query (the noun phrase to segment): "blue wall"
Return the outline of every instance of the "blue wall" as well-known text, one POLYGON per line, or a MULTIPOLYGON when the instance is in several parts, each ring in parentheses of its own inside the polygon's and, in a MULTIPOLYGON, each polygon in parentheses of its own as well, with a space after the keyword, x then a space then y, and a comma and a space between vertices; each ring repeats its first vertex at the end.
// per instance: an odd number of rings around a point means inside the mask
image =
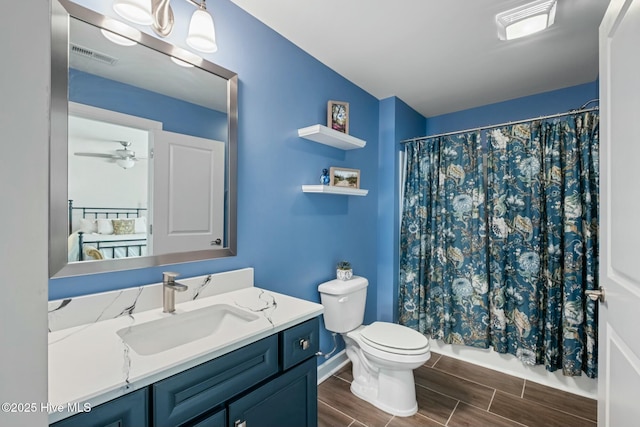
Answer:
POLYGON ((75 102, 161 122, 163 123, 163 130, 178 133, 221 141, 227 141, 227 115, 220 112, 164 95, 83 72, 72 68, 69 72, 69 100, 75 102))
POLYGON ((378 320, 389 321, 396 321, 398 309, 397 304, 399 260, 399 226, 400 216, 398 207, 400 194, 399 183, 400 172, 399 155, 401 148, 399 141, 418 135, 423 135, 426 123, 426 119, 397 97, 392 97, 380 101, 379 113, 380 120, 378 156, 378 235, 377 257, 378 267, 377 309, 378 320))
MULTIPOLYGON (((522 120, 550 114, 561 113, 578 108, 588 101, 598 98, 598 81, 593 82, 507 101, 474 108, 458 112, 428 118, 425 131, 426 135, 457 131, 483 126, 498 124, 509 121, 522 120)), ((590 104, 589 107, 597 105, 590 104)))

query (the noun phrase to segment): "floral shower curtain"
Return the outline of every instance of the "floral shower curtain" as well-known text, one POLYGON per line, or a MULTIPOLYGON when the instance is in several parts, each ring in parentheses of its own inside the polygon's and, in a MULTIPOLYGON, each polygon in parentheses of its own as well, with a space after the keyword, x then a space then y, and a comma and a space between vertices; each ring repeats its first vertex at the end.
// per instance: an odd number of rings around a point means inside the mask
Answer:
POLYGON ((531 122, 493 130, 487 135, 488 155, 488 198, 491 208, 489 219, 489 253, 491 325, 491 343, 495 350, 501 353, 512 353, 525 363, 533 364, 537 362, 535 350, 542 347, 543 307, 543 286, 541 274, 541 255, 543 247, 543 234, 541 227, 543 222, 544 208, 541 197, 543 192, 542 175, 542 150, 538 126, 533 128, 531 122))
POLYGON ((486 244, 483 169, 480 140, 480 134, 476 133, 429 139, 411 143, 406 147, 408 169, 406 174, 401 250, 400 322, 446 342, 486 348, 489 344, 488 303, 488 291, 486 266, 486 244))
POLYGON ((579 375, 582 370, 591 378, 597 377, 597 303, 586 297, 584 291, 598 288, 599 206, 599 115, 591 113, 584 113, 556 123, 546 125, 543 129, 546 218, 545 243, 548 249, 544 256, 545 290, 547 294, 545 322, 544 363, 550 369, 562 369, 564 375, 579 375))
MULTIPOLYGON (((407 147, 407 176, 401 238, 400 322, 450 343, 461 343, 482 347, 491 345, 497 352, 513 354, 525 363, 545 365, 548 370, 562 369, 564 375, 579 375, 584 371, 590 378, 597 375, 597 304, 585 297, 584 290, 598 288, 598 114, 584 113, 553 121, 538 121, 495 129, 487 133, 487 218, 483 217, 482 185, 477 178, 478 223, 466 228, 466 239, 484 243, 485 223, 488 228, 488 253, 483 243, 469 248, 471 252, 463 252, 465 261, 475 259, 473 277, 489 279, 471 281, 474 293, 456 293, 456 280, 467 276, 446 264, 445 274, 431 274, 444 268, 438 254, 455 253, 458 247, 456 229, 446 222, 456 214, 455 206, 443 204, 441 200, 454 200, 455 192, 425 192, 437 169, 440 180, 448 165, 434 163, 433 146, 425 139, 423 148, 414 143, 407 147), (443 327, 461 307, 465 313, 475 313, 475 319, 460 317, 454 319, 478 322, 473 326, 455 324, 457 329, 443 327), (449 236, 433 240, 433 230, 444 230, 436 236, 449 236), (423 217, 428 218, 427 227, 419 228, 423 217), (434 290, 441 292, 441 298, 433 298, 434 290), (484 338, 479 333, 484 327, 488 336, 484 338)), ((447 150, 456 139, 450 136, 435 152, 447 150)), ((481 164, 481 155, 478 149, 469 163, 481 164)))

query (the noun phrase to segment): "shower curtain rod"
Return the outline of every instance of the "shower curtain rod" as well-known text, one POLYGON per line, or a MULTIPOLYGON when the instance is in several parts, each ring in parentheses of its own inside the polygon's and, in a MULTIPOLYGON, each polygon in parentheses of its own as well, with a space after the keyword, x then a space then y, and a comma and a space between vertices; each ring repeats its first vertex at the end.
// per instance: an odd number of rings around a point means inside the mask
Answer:
POLYGON ((600 107, 584 108, 588 105, 594 102, 598 102, 600 99, 594 99, 583 104, 580 108, 567 111, 567 112, 541 116, 534 118, 516 121, 512 121, 499 124, 478 127, 459 131, 455 131, 407 139, 400 142, 401 144, 433 138, 437 137, 453 135, 476 131, 481 131, 505 126, 552 118, 565 116, 578 113, 598 110, 600 107))

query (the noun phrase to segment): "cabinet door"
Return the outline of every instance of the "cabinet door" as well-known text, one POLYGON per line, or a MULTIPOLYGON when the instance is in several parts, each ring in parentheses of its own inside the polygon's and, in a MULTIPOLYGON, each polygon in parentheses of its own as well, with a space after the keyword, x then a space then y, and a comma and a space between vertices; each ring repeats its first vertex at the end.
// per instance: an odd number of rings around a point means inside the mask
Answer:
POLYGON ((229 405, 228 410, 229 416, 228 427, 317 427, 317 374, 316 361, 313 357, 229 405))
POLYGON ((147 388, 145 388, 131 393, 95 407, 89 412, 82 413, 60 421, 52 425, 52 427, 144 427, 148 426, 148 397, 147 388))

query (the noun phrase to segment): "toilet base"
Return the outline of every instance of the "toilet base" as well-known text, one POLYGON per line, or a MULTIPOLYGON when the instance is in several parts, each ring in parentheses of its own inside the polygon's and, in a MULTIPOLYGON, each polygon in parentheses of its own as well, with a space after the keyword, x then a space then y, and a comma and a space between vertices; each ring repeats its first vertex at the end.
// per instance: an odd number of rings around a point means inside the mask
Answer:
POLYGON ((386 412, 395 416, 406 417, 414 415, 418 409, 413 371, 413 367, 401 369, 385 367, 378 365, 374 367, 365 357, 360 348, 352 346, 350 342, 347 346, 347 355, 352 363, 353 380, 350 388, 353 394, 386 412))
POLYGON ((395 416, 406 417, 414 415, 418 409, 414 376, 413 370, 423 365, 431 356, 428 345, 420 350, 408 351, 403 354, 385 351, 368 345, 359 333, 367 326, 362 326, 357 329, 342 335, 345 342, 346 353, 352 364, 353 380, 351 384, 351 390, 354 395, 368 402, 382 410, 395 416))
POLYGON ((352 393, 357 397, 370 403, 383 411, 395 416, 404 417, 408 417, 417 413, 418 407, 415 395, 415 386, 413 382, 413 373, 410 371, 412 378, 411 384, 414 388, 408 389, 406 386, 401 389, 391 387, 387 389, 383 383, 380 388, 375 390, 357 383, 354 379, 350 388, 352 393), (378 392, 388 395, 381 400, 378 396, 378 392))

